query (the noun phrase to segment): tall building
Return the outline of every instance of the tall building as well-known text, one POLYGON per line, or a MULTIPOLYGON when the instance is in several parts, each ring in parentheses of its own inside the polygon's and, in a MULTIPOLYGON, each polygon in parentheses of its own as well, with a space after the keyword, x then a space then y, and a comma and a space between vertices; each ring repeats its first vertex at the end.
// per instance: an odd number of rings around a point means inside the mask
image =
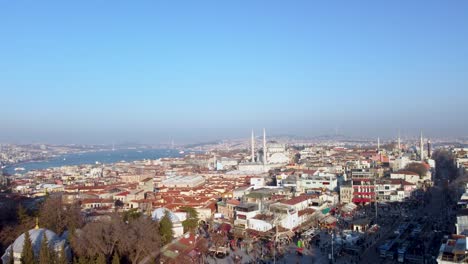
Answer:
POLYGON ((377 152, 380 153, 380 139, 378 136, 377 141, 377 152))

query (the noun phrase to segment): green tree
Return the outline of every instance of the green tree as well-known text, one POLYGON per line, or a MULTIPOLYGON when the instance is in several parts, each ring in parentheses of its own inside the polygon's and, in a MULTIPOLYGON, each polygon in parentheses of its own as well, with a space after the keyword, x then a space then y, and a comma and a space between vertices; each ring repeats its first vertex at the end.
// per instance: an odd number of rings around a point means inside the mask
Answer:
POLYGON ((108 263, 106 261, 106 257, 104 255, 100 254, 99 254, 96 259, 95 262, 95 264, 104 264, 108 263))
POLYGON ((85 256, 81 256, 79 257, 75 257, 73 263, 76 264, 87 264, 92 263, 94 262, 92 258, 90 259, 89 259, 85 256))
POLYGON ((9 259, 8 264, 14 264, 14 257, 13 246, 11 246, 10 249, 9 255, 9 259))
POLYGON ((142 213, 137 210, 138 209, 133 208, 129 210, 124 212, 123 217, 123 221, 126 222, 137 219, 142 216, 142 213))
POLYGON ((35 264, 35 261, 34 252, 30 236, 29 232, 27 231, 24 236, 24 241, 23 250, 21 256, 21 263, 24 264, 35 264))
POLYGON ((60 251, 59 256, 58 254, 56 263, 59 264, 68 264, 67 254, 66 253, 64 245, 62 245, 60 251))
POLYGON ((29 215, 26 209, 20 204, 18 207, 17 212, 18 222, 21 224, 23 224, 27 222, 30 216, 29 215))
POLYGON ((182 207, 181 210, 185 212, 186 212, 187 216, 186 220, 183 221, 182 224, 184 228, 184 232, 189 232, 187 231, 193 232, 198 226, 199 219, 198 214, 198 213, 194 208, 190 207, 182 207))
POLYGON ((112 264, 120 264, 120 257, 118 253, 116 252, 115 252, 112 259, 112 264))
POLYGON ((54 261, 52 259, 51 256, 51 248, 50 250, 48 240, 46 236, 46 234, 44 231, 42 239, 41 244, 39 255, 39 264, 48 264, 54 261))
POLYGON ((169 211, 166 211, 165 215, 160 219, 159 224, 159 228, 160 232, 161 240, 162 245, 165 245, 172 241, 173 237, 173 229, 172 231, 173 225, 169 215, 169 211))

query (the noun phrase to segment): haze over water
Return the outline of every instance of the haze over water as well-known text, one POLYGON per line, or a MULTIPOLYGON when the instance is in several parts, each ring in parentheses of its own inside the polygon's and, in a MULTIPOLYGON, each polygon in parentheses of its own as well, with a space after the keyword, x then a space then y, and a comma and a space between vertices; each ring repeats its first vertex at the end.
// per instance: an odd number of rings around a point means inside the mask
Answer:
POLYGON ((45 161, 31 162, 19 164, 13 166, 7 167, 5 171, 9 174, 20 173, 24 173, 31 170, 35 170, 44 169, 52 167, 70 166, 77 165, 102 163, 113 163, 121 161, 125 161, 129 162, 139 160, 150 159, 154 160, 166 157, 180 157, 178 150, 164 149, 122 149, 124 150, 90 152, 77 154, 69 154, 56 157, 45 161), (24 168, 24 171, 15 171, 15 168, 24 168))

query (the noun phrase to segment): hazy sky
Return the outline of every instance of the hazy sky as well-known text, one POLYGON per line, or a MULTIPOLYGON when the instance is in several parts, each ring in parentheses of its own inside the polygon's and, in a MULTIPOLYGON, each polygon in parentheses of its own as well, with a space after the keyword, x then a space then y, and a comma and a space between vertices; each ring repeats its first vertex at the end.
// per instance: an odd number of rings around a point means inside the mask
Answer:
POLYGON ((353 136, 393 136, 400 128, 402 133, 414 135, 421 129, 430 136, 468 136, 468 0, 442 1, 414 0, 388 1, 252 1, 11 1, 0 1, 0 142, 106 143, 128 141, 155 143, 171 141, 186 142, 248 136, 252 127, 259 131, 265 126, 271 134, 291 134, 310 136, 337 132, 353 136))

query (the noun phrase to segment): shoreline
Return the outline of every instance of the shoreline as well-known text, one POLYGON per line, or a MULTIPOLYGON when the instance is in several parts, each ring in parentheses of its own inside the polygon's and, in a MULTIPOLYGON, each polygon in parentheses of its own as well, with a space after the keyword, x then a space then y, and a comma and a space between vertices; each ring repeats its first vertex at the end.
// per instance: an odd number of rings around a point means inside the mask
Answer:
POLYGON ((64 154, 51 156, 50 158, 44 159, 31 160, 13 164, 6 165, 1 171, 6 175, 12 176, 16 174, 24 174, 30 171, 66 166, 93 165, 97 162, 101 164, 110 164, 124 160, 128 162, 147 159, 152 159, 148 156, 161 156, 157 158, 170 157, 180 157, 178 150, 172 149, 159 149, 147 148, 143 149, 135 148, 124 148, 115 150, 105 149, 85 151, 65 153, 64 154), (73 155, 79 156, 91 153, 107 153, 107 155, 102 157, 96 157, 96 160, 93 161, 85 159, 93 159, 93 157, 84 157, 83 162, 76 161, 76 156, 71 158, 73 164, 54 165, 53 161, 60 163, 61 159, 73 155), (29 164, 39 163, 38 164, 47 163, 51 161, 51 165, 43 168, 27 168, 29 164), (14 171, 15 168, 20 168, 24 166, 26 170, 14 171), (114 161, 102 161, 103 158, 109 158, 114 161), (144 153, 145 150, 147 155, 143 154, 141 158, 137 156, 141 153, 144 153), (111 154, 115 152, 117 156, 112 158, 111 154), (147 153, 154 151, 157 153, 147 153), (130 160, 125 160, 127 156, 130 160), (126 151, 130 151, 127 154, 126 151))

